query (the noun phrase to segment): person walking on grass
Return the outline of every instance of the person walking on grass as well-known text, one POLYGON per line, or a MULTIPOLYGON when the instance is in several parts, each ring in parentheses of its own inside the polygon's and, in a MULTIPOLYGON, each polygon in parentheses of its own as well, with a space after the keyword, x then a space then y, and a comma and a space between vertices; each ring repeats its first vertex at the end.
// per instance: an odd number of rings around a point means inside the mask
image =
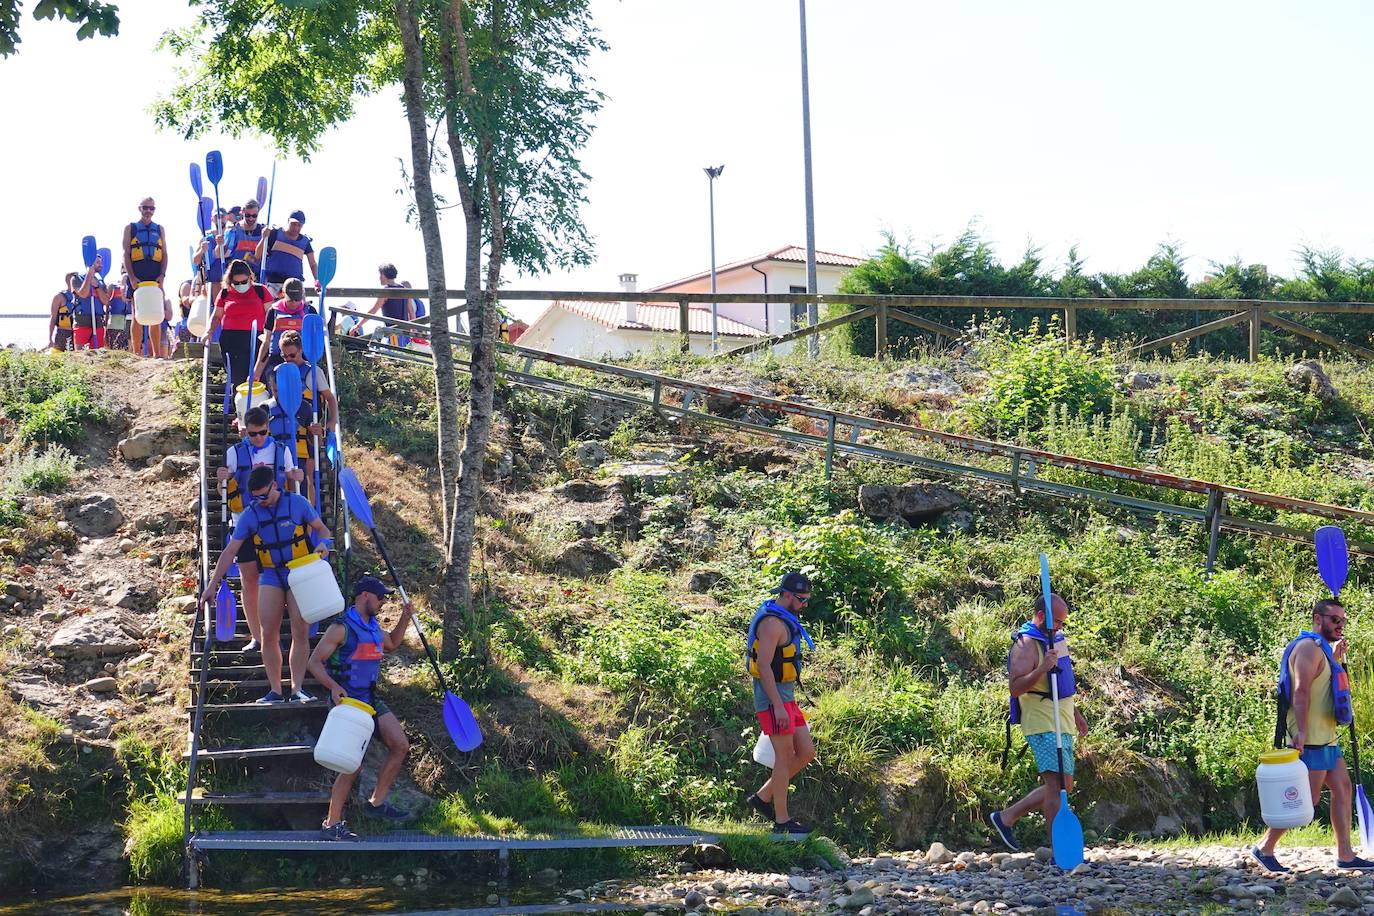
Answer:
MULTIPOLYGON (((1338 739, 1338 727, 1352 722, 1351 697, 1343 663, 1348 648, 1343 634, 1348 615, 1337 599, 1322 599, 1315 603, 1312 612, 1312 630, 1301 632, 1285 649, 1280 663, 1275 746, 1296 748, 1308 770, 1312 801, 1319 802, 1323 786, 1330 792, 1330 819, 1337 845, 1336 866, 1342 869, 1374 870, 1374 863, 1356 855, 1351 842, 1352 784, 1338 739)), ((1250 855, 1268 872, 1282 873, 1290 871, 1274 855, 1277 844, 1286 829, 1269 828, 1258 846, 1251 848, 1250 855)))
MULTIPOLYGON (((375 577, 365 574, 354 585, 354 605, 326 630, 310 657, 309 670, 323 685, 335 706, 347 697, 372 707, 376 731, 387 748, 387 756, 378 773, 376 785, 361 809, 366 816, 399 823, 411 815, 386 801, 391 788, 400 772, 409 749, 409 743, 396 717, 375 692, 385 652, 393 651, 400 646, 413 613, 413 606, 408 600, 403 603, 397 622, 389 631, 383 630, 378 616, 384 599, 393 592, 375 577)), ((329 840, 356 839, 343 818, 344 807, 361 770, 361 766, 353 773, 340 773, 334 781, 327 815, 322 824, 322 835, 329 840)))
POLYGON ((750 806, 772 822, 777 833, 806 834, 810 830, 788 814, 788 793, 791 781, 815 756, 815 746, 806 721, 796 701, 796 690, 803 664, 803 641, 808 650, 814 650, 814 642, 797 616, 810 600, 811 582, 802 572, 788 572, 771 592, 778 597, 764 601, 753 617, 747 634, 748 672, 753 680, 754 708, 763 733, 769 737, 776 757, 770 778, 745 800, 750 806))
POLYGON ((314 699, 302 689, 309 657, 309 626, 301 616, 289 588, 288 563, 311 554, 310 533, 314 534, 317 545, 313 550, 325 560, 333 544, 331 533, 309 502, 296 494, 286 492, 278 485, 273 468, 262 466, 253 469, 247 478, 251 501, 239 519, 228 544, 223 551, 200 599, 201 606, 214 600, 219 585, 243 545, 251 540, 260 571, 258 606, 262 639, 262 658, 270 690, 258 703, 309 702, 314 699), (284 608, 289 612, 291 635, 289 666, 293 687, 288 696, 283 692, 281 674, 280 624, 284 608))
POLYGON ((1063 746, 1063 788, 1072 792, 1074 778, 1073 738, 1087 736, 1088 724, 1075 705, 1076 685, 1068 643, 1063 631, 1069 612, 1068 604, 1058 595, 1053 593, 1051 600, 1053 617, 1048 634, 1044 596, 1036 598, 1032 621, 1023 624, 1013 635, 1008 661, 1010 708, 1007 727, 1008 745, 1011 725, 1018 723, 1033 754, 1041 784, 1007 808, 990 813, 989 820, 1003 843, 1013 852, 1020 849, 1012 830, 1015 823, 1028 813, 1039 809, 1043 814, 1047 834, 1060 806, 1059 757, 1056 746, 1054 701, 1049 678, 1056 678, 1063 746))

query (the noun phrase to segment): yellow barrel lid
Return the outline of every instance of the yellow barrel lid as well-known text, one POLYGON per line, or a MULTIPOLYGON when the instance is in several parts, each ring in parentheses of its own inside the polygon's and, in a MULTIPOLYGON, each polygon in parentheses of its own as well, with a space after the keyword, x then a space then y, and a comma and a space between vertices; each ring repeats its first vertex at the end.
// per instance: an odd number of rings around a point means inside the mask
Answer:
POLYGON ((340 700, 340 705, 348 705, 359 709, 371 716, 375 715, 375 709, 371 706, 361 701, 349 697, 345 697, 340 700))
MULTIPOLYGON (((267 391, 265 383, 255 380, 252 384, 252 390, 254 393, 267 391)), ((236 392, 242 394, 247 394, 249 390, 249 383, 245 381, 236 385, 236 392)))
POLYGON ((320 560, 320 557, 318 553, 313 552, 305 556, 287 562, 286 566, 290 569, 298 568, 320 560))
POLYGON ((1259 759, 1261 764, 1283 764, 1295 762, 1299 759, 1299 752, 1295 749, 1275 749, 1264 752, 1260 754, 1259 759))

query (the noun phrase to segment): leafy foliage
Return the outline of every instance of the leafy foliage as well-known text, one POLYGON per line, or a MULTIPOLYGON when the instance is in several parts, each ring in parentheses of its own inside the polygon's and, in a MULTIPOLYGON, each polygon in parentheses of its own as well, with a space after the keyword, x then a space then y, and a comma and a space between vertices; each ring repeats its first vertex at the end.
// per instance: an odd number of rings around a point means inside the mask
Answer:
MULTIPOLYGON (((38 0, 33 11, 33 19, 38 20, 64 19, 78 25, 77 38, 83 40, 99 35, 112 36, 118 33, 120 23, 117 6, 97 0, 38 0)), ((0 57, 7 57, 15 54, 21 40, 18 33, 22 7, 22 0, 4 0, 0 5, 0 57)))
POLYGON ((87 424, 103 421, 109 413, 96 396, 87 370, 59 356, 51 356, 47 352, 0 350, 0 421, 7 421, 2 428, 11 441, 22 444, 72 443, 82 435, 87 424))

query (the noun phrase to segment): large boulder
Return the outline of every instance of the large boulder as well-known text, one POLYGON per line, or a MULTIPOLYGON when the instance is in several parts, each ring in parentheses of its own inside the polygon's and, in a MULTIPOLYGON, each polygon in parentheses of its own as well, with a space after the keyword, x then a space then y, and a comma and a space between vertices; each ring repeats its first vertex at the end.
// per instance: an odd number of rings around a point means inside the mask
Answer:
POLYGON ((572 577, 585 578, 607 574, 623 565, 619 557, 596 541, 591 539, 582 539, 567 546, 556 560, 555 567, 558 573, 572 577))
POLYGON ((124 517, 113 497, 104 493, 93 493, 72 502, 67 506, 65 512, 67 520, 78 534, 91 537, 106 537, 115 533, 124 522, 124 517))
POLYGON ((129 655, 140 650, 141 644, 136 635, 138 631, 127 612, 116 608, 70 619, 61 625, 49 642, 48 649, 55 656, 73 658, 119 657, 129 655))
POLYGON ((933 762, 928 751, 918 750, 900 756, 883 765, 877 775, 876 782, 878 809, 891 836, 893 845, 899 849, 914 849, 926 845, 945 812, 944 808, 949 787, 947 779, 942 768, 933 762))
POLYGON ((863 485, 859 487, 858 498, 860 511, 872 519, 889 521, 902 520, 910 524, 917 524, 928 521, 963 505, 963 499, 955 492, 933 484, 916 483, 896 485, 863 485))
POLYGON ((949 374, 939 368, 928 366, 912 366, 897 371, 888 377, 888 387, 905 395, 915 401, 928 403, 939 406, 947 405, 954 399, 964 395, 964 388, 949 374))
POLYGON ((117 448, 119 455, 126 461, 136 461, 192 451, 195 444, 187 433, 174 427, 134 429, 129 437, 119 441, 117 448))
POLYGON ((1285 377, 1290 386, 1312 394, 1324 404, 1330 404, 1338 398, 1338 393, 1320 363, 1315 360, 1303 360, 1296 363, 1286 371, 1285 377))

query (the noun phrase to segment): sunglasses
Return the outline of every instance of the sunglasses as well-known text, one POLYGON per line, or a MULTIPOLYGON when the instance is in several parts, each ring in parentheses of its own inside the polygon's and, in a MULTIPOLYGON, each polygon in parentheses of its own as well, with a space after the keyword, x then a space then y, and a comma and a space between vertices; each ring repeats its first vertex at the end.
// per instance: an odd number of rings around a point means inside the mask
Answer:
POLYGON ((265 429, 263 430, 246 430, 246 436, 255 438, 268 436, 269 431, 265 429))
POLYGON ((269 487, 266 491, 260 493, 254 492, 251 494, 253 499, 257 502, 266 503, 270 497, 273 489, 269 487))
POLYGON ((250 213, 245 211, 242 216, 247 219, 254 219, 258 216, 258 212, 255 211, 250 213))
POLYGON ((156 207, 152 206, 140 206, 140 211, 151 212, 155 211, 156 207))
POLYGON ((809 603, 810 597, 810 593, 793 593, 794 597, 803 605, 809 603))
POLYGON ((1344 625, 1348 622, 1348 617, 1344 615, 1322 614, 1322 616, 1337 624, 1344 625))

